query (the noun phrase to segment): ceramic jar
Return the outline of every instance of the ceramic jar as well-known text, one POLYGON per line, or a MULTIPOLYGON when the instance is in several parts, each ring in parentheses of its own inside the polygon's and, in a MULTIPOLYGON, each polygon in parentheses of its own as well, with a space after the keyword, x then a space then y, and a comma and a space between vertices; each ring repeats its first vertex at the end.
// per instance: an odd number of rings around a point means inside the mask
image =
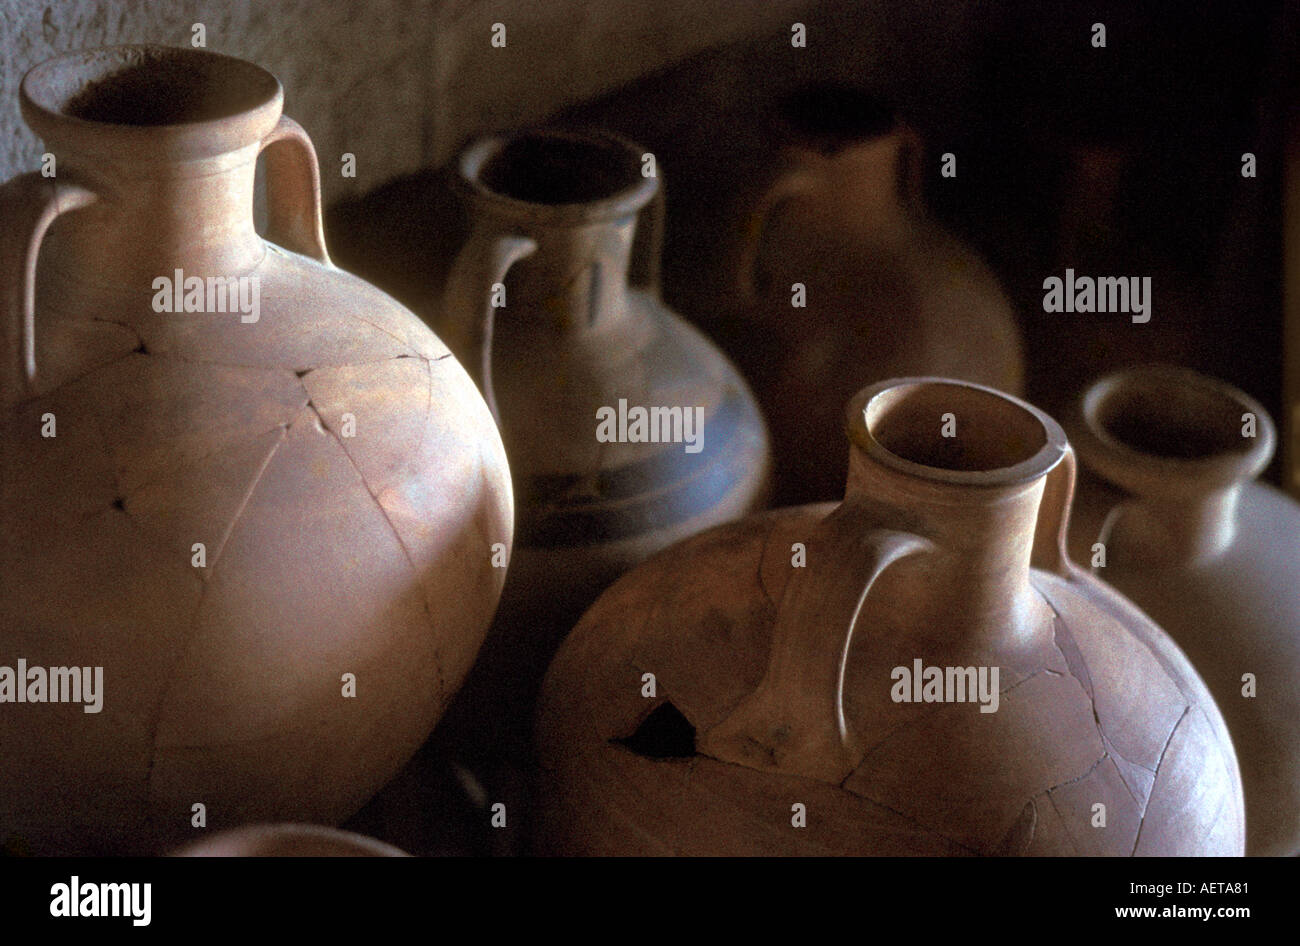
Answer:
POLYGON ((922 199, 923 145, 917 133, 867 94, 841 86, 810 86, 785 96, 761 119, 765 129, 762 151, 739 157, 730 175, 730 193, 718 201, 722 212, 705 225, 697 276, 684 291, 688 315, 713 328, 755 389, 772 430, 779 504, 837 499, 844 479, 840 408, 862 385, 894 376, 934 374, 987 384, 1014 394, 1020 393, 1023 373, 1021 342, 1011 307, 992 272, 972 250, 926 216, 922 199))
POLYGON ((1087 471, 1071 533, 1071 554, 1161 623, 1196 666, 1222 709, 1239 756, 1246 793, 1248 854, 1300 855, 1300 582, 1300 505, 1277 489, 1255 480, 1272 458, 1277 436, 1269 415, 1258 402, 1233 387, 1184 368, 1153 366, 1119 371, 1092 384, 1078 401, 1070 432, 1087 471))
POLYGON ((210 829, 270 818, 336 823, 355 811, 419 747, 475 657, 504 583, 489 547, 512 540, 512 494, 503 448, 487 407, 468 375, 428 328, 383 293, 332 266, 322 239, 318 169, 310 140, 282 111, 283 90, 274 76, 249 63, 201 50, 132 45, 67 54, 31 69, 20 86, 22 113, 56 162, 54 175, 27 174, 0 187, 4 346, 0 571, 0 666, 15 671, 0 702, 0 832, 37 852, 124 852, 188 838, 195 804, 203 804, 210 829), (19 664, 30 674, 70 667, 56 704, 52 681, 41 702, 12 702, 19 664), (265 148, 270 242, 253 230, 253 168, 265 148))
POLYGON ((540 849, 552 854, 1029 854, 1242 854, 1244 839, 1241 781, 1228 731, 1206 687, 1172 641, 1126 599, 1070 564, 1063 543, 1074 473, 1072 453, 1058 424, 1028 404, 979 385, 922 377, 884 382, 861 391, 849 405, 850 468, 843 502, 785 509, 719 527, 661 553, 613 585, 572 631, 548 672, 538 716, 544 807, 540 849))
POLYGON ((750 512, 766 502, 769 468, 766 428, 745 382, 703 335, 663 305, 656 289, 662 207, 658 171, 639 147, 606 133, 540 130, 476 141, 457 158, 458 186, 468 206, 472 232, 449 273, 438 331, 476 377, 499 419, 516 484, 517 539, 501 610, 462 699, 467 729, 492 735, 498 749, 511 731, 526 741, 535 689, 560 637, 605 586, 644 557, 700 530, 750 512))

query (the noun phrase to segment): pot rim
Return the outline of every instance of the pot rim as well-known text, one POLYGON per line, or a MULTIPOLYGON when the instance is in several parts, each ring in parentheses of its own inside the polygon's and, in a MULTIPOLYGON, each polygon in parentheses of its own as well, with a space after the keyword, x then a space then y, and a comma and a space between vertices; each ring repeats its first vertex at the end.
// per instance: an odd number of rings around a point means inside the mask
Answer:
POLYGON ((26 123, 46 143, 62 145, 67 151, 107 159, 115 163, 167 163, 197 160, 231 152, 260 142, 273 130, 283 111, 284 88, 274 74, 250 61, 204 49, 153 44, 122 44, 71 51, 48 58, 26 71, 19 85, 20 109, 26 123), (162 61, 201 62, 226 72, 228 82, 244 82, 246 103, 225 113, 188 122, 145 124, 101 121, 72 114, 67 108, 78 94, 128 68, 162 61))
POLYGON ((509 147, 530 139, 565 141, 621 150, 638 165, 649 150, 619 135, 599 129, 571 129, 547 127, 533 127, 479 138, 470 142, 456 157, 454 178, 461 192, 473 197, 482 209, 510 220, 559 226, 606 222, 623 219, 638 212, 654 198, 660 186, 658 177, 642 177, 606 196, 587 201, 546 203, 511 196, 489 186, 481 177, 487 164, 509 147))
POLYGON ((1234 386, 1190 368, 1164 364, 1151 364, 1115 370, 1091 383, 1075 399, 1070 418, 1071 433, 1083 463, 1108 480, 1134 492, 1154 494, 1176 492, 1188 487, 1200 491, 1219 489, 1257 477, 1271 462, 1276 442, 1276 430, 1272 418, 1260 402, 1234 386), (1149 399, 1149 403, 1165 405, 1168 393, 1182 391, 1189 401, 1193 399, 1236 413, 1252 413, 1256 418, 1256 437, 1238 449, 1225 447, 1202 456, 1186 457, 1145 450, 1115 435, 1108 427, 1102 411, 1126 393, 1149 399))
POLYGON ((917 376, 891 379, 868 386, 852 398, 847 408, 847 433, 852 445, 863 450, 871 460, 902 474, 929 482, 955 486, 1002 488, 1022 485, 1043 478, 1060 464, 1070 448, 1063 428, 1049 415, 1026 401, 992 387, 961 380, 931 376, 917 376), (1004 402, 1009 409, 1019 410, 1041 428, 1042 442, 1032 454, 1010 465, 972 470, 960 470, 925 464, 903 457, 886 446, 875 436, 869 416, 873 405, 885 395, 904 388, 943 386, 978 392, 1004 402))

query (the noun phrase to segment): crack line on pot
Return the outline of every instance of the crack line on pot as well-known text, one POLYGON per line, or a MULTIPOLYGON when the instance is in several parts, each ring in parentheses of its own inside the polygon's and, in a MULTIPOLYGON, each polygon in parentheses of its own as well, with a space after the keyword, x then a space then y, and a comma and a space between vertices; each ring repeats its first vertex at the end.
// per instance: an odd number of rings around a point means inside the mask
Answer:
MULTIPOLYGON (((1052 611, 1054 618, 1053 645, 1061 655, 1069 674, 1082 689, 1090 704, 1095 726, 1103 749, 1130 764, 1154 774, 1155 770, 1124 755, 1108 737, 1101 723, 1096 703, 1095 694, 1085 658, 1070 632, 1064 619, 1046 593, 1035 585, 1035 589, 1046 606, 1052 611)), ((1120 779, 1130 794, 1137 800, 1137 796, 1121 769, 1117 766, 1120 779)))
POLYGON ((1153 782, 1151 791, 1143 808, 1133 846, 1130 856, 1134 856, 1140 841, 1147 814, 1149 810, 1151 799, 1155 794, 1158 781, 1158 774, 1166 753, 1177 731, 1191 711, 1191 705, 1187 705, 1171 730, 1161 751, 1155 770, 1156 778, 1153 782))
POLYGON ((388 336, 398 342, 409 352, 421 358, 418 352, 413 349, 408 340, 401 337, 356 312, 347 313, 354 319, 367 325, 379 332, 388 336))
MULTIPOLYGON (((866 766, 871 756, 907 729, 924 723, 948 707, 944 704, 932 704, 916 709, 912 717, 898 724, 884 733, 877 742, 865 748, 862 756, 849 774, 839 783, 839 787, 852 791, 846 784, 866 766)), ((1000 698, 1008 693, 1042 674, 1061 675, 1049 668, 1040 668, 998 692, 1000 698)))
POLYGON ((269 450, 225 531, 217 553, 202 579, 185 640, 163 679, 166 681, 150 722, 150 753, 146 778, 146 799, 152 795, 152 782, 159 749, 158 738, 164 712, 176 682, 176 671, 183 665, 199 634, 200 619, 208 590, 211 586, 211 579, 220 558, 220 554, 251 499, 273 458, 285 441, 287 432, 295 420, 283 426, 282 433, 269 450))
POLYGON ((1042 793, 1055 812, 1061 824, 1072 849, 1072 853, 1077 856, 1081 853, 1077 843, 1069 830, 1069 826, 1052 796, 1049 792, 1042 793))
POLYGON ((306 405, 306 400, 296 405, 288 420, 279 421, 272 426, 236 440, 230 441, 217 448, 195 457, 177 466, 165 468, 157 474, 137 483, 131 490, 121 497, 124 502, 129 501, 141 492, 154 486, 174 476, 184 469, 200 464, 229 452, 242 448, 277 429, 287 430, 306 405))
POLYGON ((1045 789, 1044 792, 1048 794, 1054 792, 1063 787, 1074 784, 1088 777, 1104 762, 1110 758, 1110 754, 1107 750, 1081 775, 1065 780, 1045 789))
POLYGON ((38 391, 16 402, 16 406, 25 406, 59 393, 68 388, 88 379, 93 375, 112 367, 136 355, 143 357, 154 357, 151 353, 147 354, 136 350, 132 350, 101 364, 90 367, 82 373, 69 378, 50 388, 38 391))
POLYGON ((225 546, 246 509, 256 489, 278 450, 285 440, 291 422, 280 425, 281 433, 264 458, 230 522, 224 531, 215 550, 211 564, 206 572, 205 583, 210 580, 219 561, 225 546))
MULTIPOLYGON (((980 851, 927 825, 915 818, 876 799, 851 789, 844 789, 848 794, 890 813, 902 819, 922 833, 941 839, 974 856, 980 856, 980 851)), ((766 773, 777 777, 794 781, 809 782, 835 787, 833 783, 809 777, 784 773, 766 773)), ((696 756, 724 765, 745 770, 752 773, 752 768, 712 756, 697 750, 696 756)))
POLYGON ((417 588, 419 592, 418 597, 428 624, 432 629, 438 626, 430 608, 421 574, 410 551, 384 507, 379 497, 374 491, 337 433, 330 428, 310 398, 305 405, 316 417, 321 427, 336 444, 349 464, 357 475, 363 487, 370 496, 376 508, 392 533, 410 569, 417 588))
POLYGON ((146 355, 149 354, 148 347, 142 335, 138 329, 126 323, 116 320, 105 318, 101 316, 92 316, 91 321, 117 326, 131 333, 136 339, 137 347, 133 352, 146 355))
POLYGON ((770 523, 760 545, 760 550, 756 567, 756 577, 758 588, 765 602, 775 611, 778 606, 767 587, 763 574, 763 564, 766 558, 771 540, 776 530, 777 520, 773 519, 770 523))

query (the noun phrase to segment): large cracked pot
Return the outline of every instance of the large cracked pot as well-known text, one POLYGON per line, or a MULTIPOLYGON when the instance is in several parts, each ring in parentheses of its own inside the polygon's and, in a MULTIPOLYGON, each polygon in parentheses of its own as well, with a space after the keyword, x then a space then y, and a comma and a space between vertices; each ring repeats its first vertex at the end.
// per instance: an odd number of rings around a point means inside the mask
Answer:
POLYGON ((0 187, 0 276, 4 289, 3 468, 0 521, 0 667, 54 668, 103 668, 97 713, 76 702, 0 702, 0 836, 32 852, 155 850, 190 837, 200 804, 210 829, 263 819, 338 823, 358 808, 420 746, 475 657, 504 582, 490 546, 512 540, 512 495, 504 452, 491 415, 467 374, 428 328, 389 297, 331 265, 323 243, 316 155, 301 128, 281 115, 283 92, 275 77, 251 64, 205 51, 146 46, 109 48, 60 56, 29 71, 21 86, 22 113, 54 157, 55 176, 24 175, 0 187), (253 168, 266 148, 271 243, 253 230, 253 168))
POLYGON ((1153 366, 1122 370, 1098 380, 1079 398, 1070 422, 1085 471, 1070 544, 1077 561, 1094 566, 1094 574, 1121 591, 1164 627, 1193 661, 1221 706, 1240 758, 1246 795, 1249 854, 1271 856, 1300 855, 1300 506, 1282 492, 1255 479, 1270 461, 1277 438, 1273 423, 1261 404, 1233 387, 1185 368, 1153 366))
POLYGON ((1063 542, 1074 472, 1072 453, 1059 426, 1041 411, 990 388, 938 379, 904 379, 867 387, 849 405, 850 470, 844 502, 785 509, 714 529, 655 556, 609 589, 575 628, 548 671, 538 716, 544 807, 540 846, 546 852, 593 854, 1204 854, 1241 855, 1245 841, 1241 781, 1227 729, 1206 687, 1167 636, 1124 598, 1069 563, 1063 542))

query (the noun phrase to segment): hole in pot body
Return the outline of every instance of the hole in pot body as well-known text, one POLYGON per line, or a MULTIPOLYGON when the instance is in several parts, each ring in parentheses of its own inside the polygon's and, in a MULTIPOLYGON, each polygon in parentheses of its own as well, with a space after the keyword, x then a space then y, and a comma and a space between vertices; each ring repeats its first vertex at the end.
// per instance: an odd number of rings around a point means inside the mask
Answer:
POLYGON ((690 758, 696 754, 696 729, 671 702, 663 702, 646 717, 631 736, 613 741, 646 758, 661 759, 690 758))

